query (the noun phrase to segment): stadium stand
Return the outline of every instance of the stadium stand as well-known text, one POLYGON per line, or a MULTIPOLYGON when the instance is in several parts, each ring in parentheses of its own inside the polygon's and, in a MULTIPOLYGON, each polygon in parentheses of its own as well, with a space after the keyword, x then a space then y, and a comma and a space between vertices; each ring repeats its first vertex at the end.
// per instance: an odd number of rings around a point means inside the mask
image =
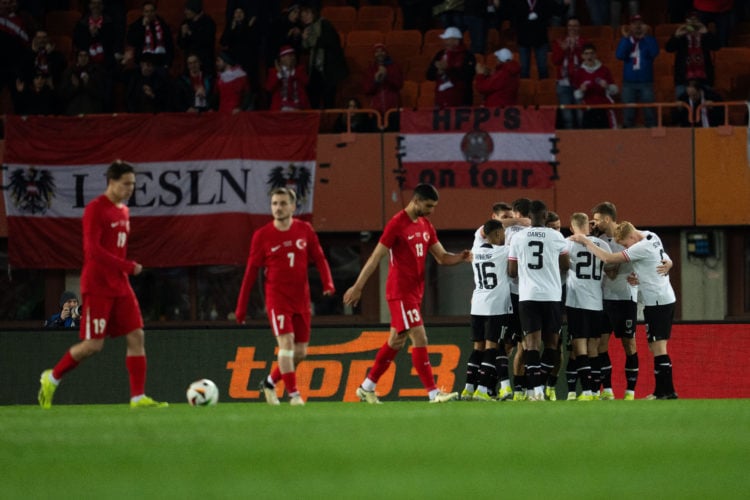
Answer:
POLYGON ((330 21, 338 31, 345 34, 350 32, 354 27, 357 16, 357 12, 355 8, 350 6, 324 6, 321 10, 321 17, 322 17, 330 21))

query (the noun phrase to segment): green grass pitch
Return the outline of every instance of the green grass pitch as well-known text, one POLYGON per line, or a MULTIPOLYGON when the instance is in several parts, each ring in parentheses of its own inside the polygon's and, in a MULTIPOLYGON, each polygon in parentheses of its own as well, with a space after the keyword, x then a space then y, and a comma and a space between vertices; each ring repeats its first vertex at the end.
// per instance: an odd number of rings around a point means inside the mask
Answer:
POLYGON ((275 406, 253 403, 222 403, 212 408, 193 408, 181 403, 165 409, 132 411, 125 405, 83 405, 57 406, 48 411, 32 406, 0 406, 0 462, 3 474, 2 499, 68 498, 73 499, 306 498, 384 499, 571 498, 707 499, 747 498, 750 493, 750 400, 682 400, 668 401, 450 403, 437 405, 420 402, 389 402, 378 406, 352 403, 312 402, 303 407, 275 406))

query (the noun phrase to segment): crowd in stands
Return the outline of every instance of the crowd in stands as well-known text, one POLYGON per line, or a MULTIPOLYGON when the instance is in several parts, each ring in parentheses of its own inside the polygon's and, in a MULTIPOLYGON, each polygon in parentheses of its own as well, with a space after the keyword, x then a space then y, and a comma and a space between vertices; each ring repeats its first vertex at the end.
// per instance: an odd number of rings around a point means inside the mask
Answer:
MULTIPOLYGON (((99 113, 217 112, 224 113, 266 109, 282 111, 362 107, 384 114, 400 107, 532 105, 685 102, 693 111, 673 118, 681 124, 717 124, 724 114, 698 111, 698 105, 724 99, 747 99, 750 85, 750 5, 737 0, 664 0, 662 13, 647 20, 640 1, 581 0, 350 0, 301 2, 233 0, 142 0, 0 0, 0 88, 3 92, 3 112, 27 115, 75 115, 99 113)), ((558 125, 564 128, 655 126, 655 108, 644 107, 642 120, 636 118, 636 109, 625 109, 621 117, 602 109, 560 109, 558 125)), ((356 127, 376 128, 368 117, 356 127)), ((397 130, 397 114, 385 123, 397 130)))

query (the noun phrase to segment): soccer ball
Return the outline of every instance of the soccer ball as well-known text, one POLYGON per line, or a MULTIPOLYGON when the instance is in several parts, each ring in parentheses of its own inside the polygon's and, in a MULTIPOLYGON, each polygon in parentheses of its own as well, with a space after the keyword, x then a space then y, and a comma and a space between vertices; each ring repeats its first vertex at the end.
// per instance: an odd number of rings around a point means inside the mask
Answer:
POLYGON ((213 406, 218 403, 219 395, 219 391, 215 383, 208 379, 202 379, 191 383, 186 392, 188 403, 192 406, 202 407, 205 406, 213 406))

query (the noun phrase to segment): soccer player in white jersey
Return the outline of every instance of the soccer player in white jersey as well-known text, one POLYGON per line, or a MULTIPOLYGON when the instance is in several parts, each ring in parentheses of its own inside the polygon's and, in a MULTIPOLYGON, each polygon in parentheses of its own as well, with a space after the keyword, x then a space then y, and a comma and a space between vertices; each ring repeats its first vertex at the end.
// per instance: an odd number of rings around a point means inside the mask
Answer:
POLYGON ((467 381, 460 398, 467 400, 491 401, 493 393, 499 378, 501 386, 498 395, 498 400, 505 400, 512 396, 508 374, 508 357, 499 348, 499 342, 507 334, 512 314, 510 295, 510 279, 507 273, 509 247, 504 246, 504 234, 502 223, 497 220, 489 220, 482 226, 486 241, 472 247, 472 266, 475 286, 471 303, 471 338, 474 346, 467 365, 467 381))
MULTIPOLYGON (((518 220, 513 217, 512 207, 504 202, 496 202, 492 207, 491 220, 496 220, 501 221, 504 227, 516 224, 518 220)), ((482 224, 475 232, 472 247, 480 245, 487 241, 482 224)))
POLYGON ((644 305, 644 316, 649 347, 654 357, 655 390, 649 399, 678 399, 673 384, 671 360, 667 351, 667 344, 670 337, 676 297, 668 276, 661 271, 665 260, 671 260, 666 253, 659 237, 654 232, 637 230, 631 222, 623 222, 617 225, 614 235, 616 241, 626 248, 619 253, 606 252, 590 242, 584 237, 574 235, 570 238, 584 244, 598 257, 606 263, 622 264, 627 262, 632 263, 639 285, 639 289, 644 305))
POLYGON ((569 266, 567 243, 559 231, 545 227, 547 212, 546 204, 539 200, 533 200, 530 209, 531 227, 517 233, 510 243, 508 270, 509 276, 519 278, 519 311, 525 342, 527 399, 532 400, 544 400, 544 388, 541 370, 542 358, 548 366, 554 363, 554 350, 545 349, 544 355, 540 357, 542 342, 548 346, 557 345, 561 323, 561 300, 562 290, 561 271, 567 271, 569 266))
MULTIPOLYGON (((611 331, 621 341, 625 355, 625 377, 626 383, 625 400, 633 400, 639 372, 639 363, 635 339, 637 318, 637 287, 628 283, 627 278, 633 271, 633 265, 627 261, 618 265, 617 274, 613 279, 606 274, 603 281, 603 290, 605 317, 605 323, 598 347, 602 376, 602 391, 600 399, 607 400, 615 398, 611 388, 611 363, 608 351, 608 347, 611 331)), ((604 201, 595 206, 592 210, 593 225, 600 238, 609 244, 611 253, 619 253, 626 248, 615 241, 614 233, 617 226, 617 212, 614 203, 604 201)))
MULTIPOLYGON (((514 345, 516 349, 513 359, 513 375, 514 390, 513 401, 524 400, 526 396, 524 390, 526 386, 525 375, 525 365, 523 338, 518 305, 518 279, 512 279, 510 287, 513 310, 513 320, 510 327, 510 334, 506 340, 506 351, 510 357, 514 345)), ((514 224, 505 227, 505 245, 509 247, 512 237, 517 233, 530 227, 529 215, 531 200, 527 198, 520 198, 513 201, 512 206, 512 213, 514 224), (528 220, 528 224, 522 222, 528 220)))
MULTIPOLYGON (((604 264, 584 245, 569 239, 568 246, 570 265, 570 270, 567 274, 566 306, 568 322, 568 334, 572 339, 578 375, 583 390, 578 401, 593 401, 593 393, 598 391, 599 382, 598 344, 602 329, 603 314, 603 304, 602 283, 604 272, 604 264)), ((583 213, 574 213, 571 217, 570 228, 573 234, 583 236, 594 245, 610 253, 610 246, 599 238, 589 235, 589 225, 588 216, 583 213)))

